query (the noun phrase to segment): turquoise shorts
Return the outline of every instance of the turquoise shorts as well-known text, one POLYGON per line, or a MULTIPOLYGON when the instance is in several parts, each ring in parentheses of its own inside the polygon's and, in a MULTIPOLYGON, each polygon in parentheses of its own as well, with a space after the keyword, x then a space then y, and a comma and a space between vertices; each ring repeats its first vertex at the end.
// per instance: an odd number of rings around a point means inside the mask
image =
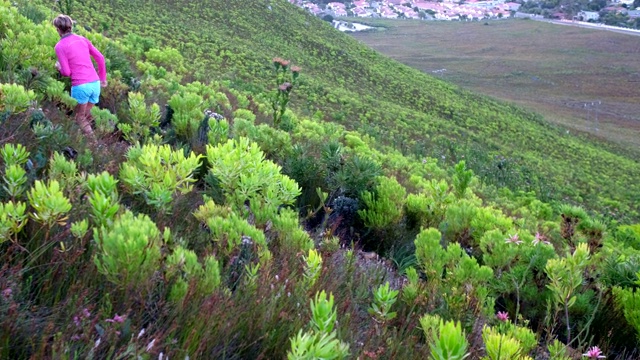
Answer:
POLYGON ((100 85, 100 81, 94 81, 96 82, 87 83, 71 87, 71 97, 77 100, 80 105, 85 104, 89 102, 93 104, 98 104, 99 100, 101 86, 100 85))

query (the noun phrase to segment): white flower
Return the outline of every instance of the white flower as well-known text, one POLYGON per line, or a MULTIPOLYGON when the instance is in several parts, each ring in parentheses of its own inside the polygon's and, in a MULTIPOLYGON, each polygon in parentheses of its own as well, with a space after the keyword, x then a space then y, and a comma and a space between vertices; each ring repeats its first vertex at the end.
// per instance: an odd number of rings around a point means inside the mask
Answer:
POLYGON ((147 345, 146 350, 148 353, 153 347, 155 342, 155 338, 153 339, 152 339, 150 343, 147 345))
POLYGON ((137 339, 141 339, 139 338, 141 337, 145 334, 145 330, 143 327, 139 332, 137 336, 137 339))

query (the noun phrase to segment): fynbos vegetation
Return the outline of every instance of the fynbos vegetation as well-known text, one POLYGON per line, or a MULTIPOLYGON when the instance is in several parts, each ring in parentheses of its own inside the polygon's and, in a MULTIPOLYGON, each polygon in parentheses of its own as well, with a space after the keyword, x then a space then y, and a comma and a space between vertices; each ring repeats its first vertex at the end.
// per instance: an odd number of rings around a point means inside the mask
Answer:
POLYGON ((433 80, 370 52, 285 1, 103 2, 88 0, 72 2, 78 31, 106 53, 110 82, 93 114, 99 141, 87 144, 72 118, 67 86, 55 73, 53 47, 60 37, 46 20, 55 16, 43 2, 16 3, 0 2, 1 107, 0 148, 0 359, 108 358, 433 359, 635 358, 639 339, 640 229, 637 220, 637 163, 562 134, 539 117, 433 80), (619 158, 616 181, 593 180, 619 158), (537 157, 549 147, 573 156, 556 163, 561 156, 537 157), (279 58, 273 74, 273 57, 293 59, 304 71, 279 58), (272 24, 280 22, 287 32, 274 32, 272 24), (501 143, 508 138, 519 137, 508 146, 501 143), (598 194, 584 191, 597 184, 598 194))

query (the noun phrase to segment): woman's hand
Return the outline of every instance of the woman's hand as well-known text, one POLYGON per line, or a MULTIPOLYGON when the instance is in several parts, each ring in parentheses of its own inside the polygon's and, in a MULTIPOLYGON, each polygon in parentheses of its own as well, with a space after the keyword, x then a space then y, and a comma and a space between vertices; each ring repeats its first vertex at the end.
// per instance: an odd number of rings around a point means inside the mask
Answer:
POLYGON ((101 81, 100 84, 102 88, 103 88, 107 87, 108 83, 107 84, 107 80, 103 80, 105 81, 101 81))
POLYGON ((58 71, 60 71, 61 67, 60 62, 58 61, 56 61, 55 66, 58 71))

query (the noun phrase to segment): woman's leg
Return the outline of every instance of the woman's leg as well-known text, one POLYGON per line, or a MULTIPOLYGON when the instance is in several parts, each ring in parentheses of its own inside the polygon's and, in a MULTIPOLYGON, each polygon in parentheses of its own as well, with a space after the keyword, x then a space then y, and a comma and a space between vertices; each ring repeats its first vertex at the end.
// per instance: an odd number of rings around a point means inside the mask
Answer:
POLYGON ((75 111, 75 120, 78 125, 85 136, 93 138, 93 131, 87 115, 93 105, 94 104, 86 103, 84 104, 77 104, 75 111))

